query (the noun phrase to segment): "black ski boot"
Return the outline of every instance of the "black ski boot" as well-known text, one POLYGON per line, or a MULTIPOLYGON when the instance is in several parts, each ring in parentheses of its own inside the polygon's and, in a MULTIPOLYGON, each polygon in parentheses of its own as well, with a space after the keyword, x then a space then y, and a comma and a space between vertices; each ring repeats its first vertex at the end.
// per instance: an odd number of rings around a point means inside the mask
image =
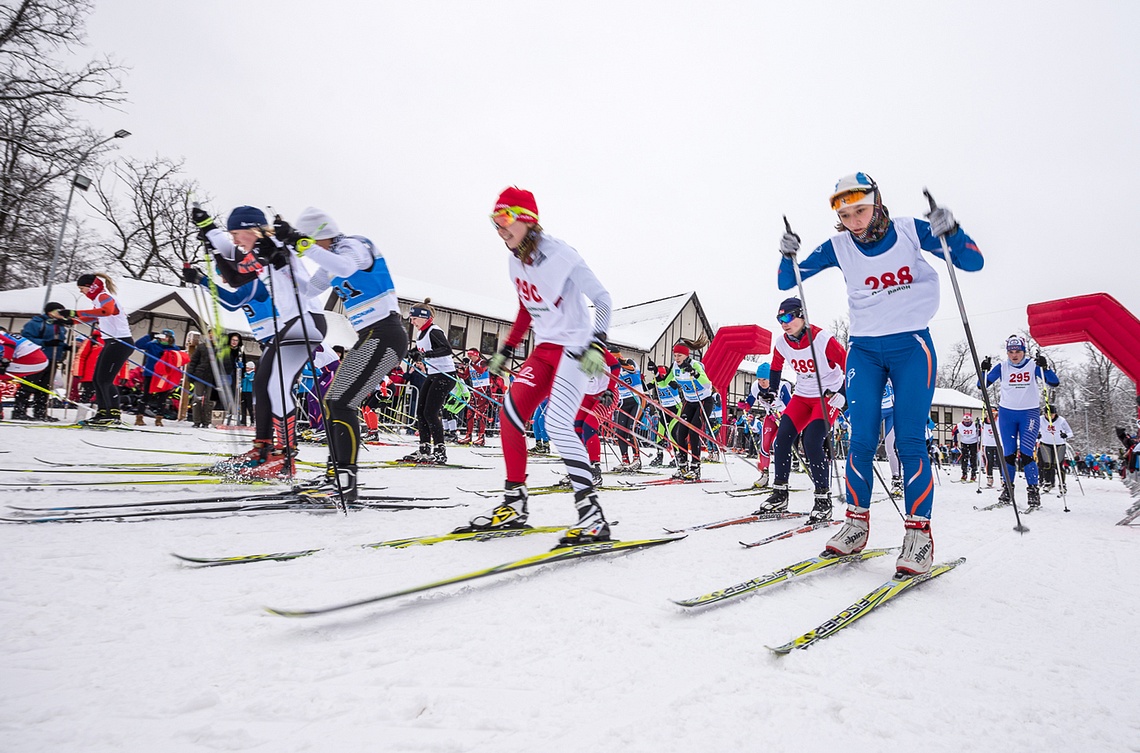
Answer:
POLYGON ((777 483, 773 485, 771 492, 758 509, 751 514, 755 515, 759 515, 776 512, 786 512, 788 508, 789 498, 788 483, 777 483))

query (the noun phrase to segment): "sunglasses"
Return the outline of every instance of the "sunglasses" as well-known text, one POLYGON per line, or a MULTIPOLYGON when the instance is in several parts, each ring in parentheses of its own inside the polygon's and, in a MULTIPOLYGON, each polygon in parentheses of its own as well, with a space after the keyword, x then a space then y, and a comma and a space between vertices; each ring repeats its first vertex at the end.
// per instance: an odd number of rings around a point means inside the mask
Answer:
POLYGON ((857 203, 862 200, 872 192, 870 191, 851 191, 832 198, 831 205, 832 210, 835 211, 846 205, 857 203))
POLYGON ((777 315, 777 322, 784 324, 790 323, 796 319, 801 318, 802 314, 799 310, 796 311, 786 312, 777 315))

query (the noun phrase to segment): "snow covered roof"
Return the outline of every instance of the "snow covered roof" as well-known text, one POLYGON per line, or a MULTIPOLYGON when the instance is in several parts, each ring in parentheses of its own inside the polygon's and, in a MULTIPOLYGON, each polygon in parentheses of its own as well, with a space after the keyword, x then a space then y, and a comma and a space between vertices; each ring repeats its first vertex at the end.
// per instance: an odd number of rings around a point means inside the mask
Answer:
POLYGON ((454 310, 509 322, 513 322, 518 312, 518 302, 516 297, 509 295, 498 298, 460 290, 397 275, 392 275, 396 288, 397 295, 400 299, 421 302, 426 298, 430 297, 434 306, 454 310))
MULTIPOLYGON (((117 290, 115 298, 129 316, 137 311, 144 310, 177 318, 188 318, 188 311, 196 312, 208 321, 213 321, 214 314, 210 296, 204 289, 200 289, 204 295, 195 296, 194 287, 179 287, 160 283, 117 277, 113 279, 117 290), (201 310, 197 301, 203 302, 201 310)), ((0 313, 31 316, 41 312, 43 308, 46 285, 0 292, 0 313)), ((50 298, 69 308, 89 308, 91 304, 79 291, 72 281, 53 284, 50 298)), ((247 335, 251 333, 246 317, 240 312, 231 312, 219 307, 222 326, 228 331, 247 335)))
POLYGON ((953 389, 945 388, 935 388, 932 405, 948 407, 955 407, 975 409, 984 409, 984 404, 982 400, 953 389))
POLYGON ((614 309, 611 316, 608 339, 613 343, 644 351, 651 351, 664 332, 684 308, 695 293, 691 291, 685 293, 630 306, 614 309))

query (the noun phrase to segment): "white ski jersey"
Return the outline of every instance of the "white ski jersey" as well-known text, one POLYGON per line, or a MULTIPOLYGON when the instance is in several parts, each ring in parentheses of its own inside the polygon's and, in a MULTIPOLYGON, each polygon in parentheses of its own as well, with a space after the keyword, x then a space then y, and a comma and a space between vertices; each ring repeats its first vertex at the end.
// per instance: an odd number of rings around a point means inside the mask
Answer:
POLYGON ((868 256, 859 250, 849 231, 831 238, 833 250, 846 281, 850 311, 850 336, 877 336, 925 330, 939 306, 940 294, 938 274, 925 259, 913 218, 903 217, 892 220, 896 233, 896 241, 890 248, 876 256, 868 256))
POLYGON ((967 425, 963 422, 959 422, 956 427, 957 431, 957 441, 961 444, 966 444, 970 445, 977 444, 979 440, 979 432, 977 422, 967 425))
POLYGON ((1025 358, 1022 363, 1015 366, 1008 358, 997 365, 1000 367, 1000 407, 1010 410, 1026 410, 1039 408, 1043 379, 1039 375, 1040 369, 1032 359, 1025 358))
POLYGON ((542 234, 529 264, 524 264, 512 254, 509 260, 509 272, 520 302, 530 315, 536 344, 550 343, 576 349, 586 346, 595 334, 603 334, 608 330, 611 307, 611 296, 577 251, 561 240, 542 234), (595 310, 592 318, 586 303, 588 297, 595 310))
POLYGON ((981 443, 983 447, 996 447, 997 443, 994 435, 992 423, 984 423, 981 433, 981 443))
MULTIPOLYGON (((456 369, 453 358, 450 352, 446 355, 430 357, 424 356, 423 360, 427 374, 454 373, 456 369)), ((433 332, 438 332, 440 338, 446 341, 446 337, 442 329, 438 325, 432 324, 419 331, 416 338, 416 347, 422 354, 434 349, 430 339, 433 332)))
MULTIPOLYGON (((820 393, 816 378, 816 365, 812 355, 812 349, 805 335, 797 344, 790 340, 787 335, 783 335, 776 341, 774 354, 771 370, 781 370, 786 361, 796 373, 795 394, 807 398, 818 398, 820 393)), ((825 391, 837 392, 842 388, 845 378, 845 361, 833 365, 827 354, 830 347, 833 352, 842 351, 842 347, 829 332, 813 325, 814 350, 823 363, 819 376, 825 391)))
MULTIPOLYGON (((290 264, 278 270, 270 265, 263 265, 258 273, 258 277, 270 292, 278 314, 278 321, 281 331, 285 330, 287 324, 300 316, 302 310, 309 314, 324 312, 320 303, 314 301, 314 297, 321 292, 310 285, 310 274, 304 264, 288 249, 274 239, 274 243, 283 248, 291 255, 290 264), (297 307, 300 299, 301 309, 297 307)), ((230 235, 216 228, 206 234, 216 253, 231 261, 237 261, 239 254, 245 254, 235 246, 230 235)), ((316 327, 309 318, 307 325, 312 333, 316 327)))
POLYGON ((1041 443, 1056 446, 1068 444, 1062 434, 1067 437, 1072 435, 1072 430, 1066 419, 1059 416, 1056 420, 1052 422, 1041 421, 1039 430, 1041 443))

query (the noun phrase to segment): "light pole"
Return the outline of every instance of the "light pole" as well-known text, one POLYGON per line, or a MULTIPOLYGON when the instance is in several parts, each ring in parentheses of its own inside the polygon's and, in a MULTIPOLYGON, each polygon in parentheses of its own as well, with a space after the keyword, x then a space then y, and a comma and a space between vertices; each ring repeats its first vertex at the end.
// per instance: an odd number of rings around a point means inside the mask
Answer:
POLYGON ((97 143, 84 153, 75 168, 75 173, 71 182, 60 231, 51 261, 42 308, 49 302, 56 271, 68 220, 70 207, 76 187, 82 191, 87 191, 93 181, 88 178, 79 174, 78 170, 89 155, 100 146, 114 139, 126 138, 132 134, 128 131, 120 129, 111 136, 97 143))

